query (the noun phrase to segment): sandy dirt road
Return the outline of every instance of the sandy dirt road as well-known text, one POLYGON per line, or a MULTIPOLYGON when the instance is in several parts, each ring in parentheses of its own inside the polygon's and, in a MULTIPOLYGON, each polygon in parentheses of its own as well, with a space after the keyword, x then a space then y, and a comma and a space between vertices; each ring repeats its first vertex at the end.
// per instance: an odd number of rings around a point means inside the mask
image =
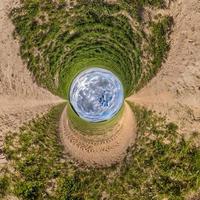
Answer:
MULTIPOLYGON (((200 25, 199 21, 200 17, 200 0, 178 0, 173 2, 167 12, 174 17, 175 24, 173 32, 171 36, 171 49, 169 53, 167 61, 163 65, 161 70, 157 75, 149 84, 136 94, 128 98, 128 100, 137 103, 164 115, 171 121, 178 123, 181 131, 187 135, 192 132, 196 131, 200 131, 200 25)), ((0 3, 0 147, 3 140, 3 134, 10 130, 16 130, 25 122, 29 121, 38 114, 46 113, 50 107, 62 101, 44 89, 39 87, 35 84, 31 75, 19 55, 19 43, 13 39, 12 34, 14 27, 8 16, 11 9, 19 4, 19 0, 1 0, 0 3)))
POLYGON ((64 148, 67 154, 68 154, 74 159, 80 163, 83 163, 91 167, 106 167, 116 163, 122 161, 126 154, 127 148, 135 142, 136 134, 136 121, 134 117, 133 113, 129 105, 126 102, 125 105, 124 110, 121 118, 116 126, 112 131, 102 135, 98 136, 87 136, 82 134, 71 129, 70 128, 67 116, 66 107, 64 110, 61 117, 60 122, 60 133, 64 148))
POLYGON ((166 116, 169 121, 175 122, 179 125, 181 132, 188 136, 193 132, 197 131, 200 132, 200 20, 200 0, 178 0, 171 4, 171 5, 167 12, 174 17, 175 26, 170 39, 171 41, 171 49, 165 64, 164 63, 160 72, 151 80, 147 86, 137 93, 128 98, 129 100, 153 110, 166 116))
POLYGON ((46 113, 52 106, 57 104, 63 101, 62 99, 53 95, 45 89, 38 87, 36 83, 34 83, 33 79, 30 73, 27 69, 20 56, 19 50, 20 48, 18 41, 14 40, 12 34, 14 30, 14 26, 8 16, 11 9, 19 4, 19 0, 0 0, 0 163, 4 163, 6 161, 2 152, 3 143, 3 139, 7 131, 17 131, 20 126, 24 123, 27 122, 37 116, 46 113))

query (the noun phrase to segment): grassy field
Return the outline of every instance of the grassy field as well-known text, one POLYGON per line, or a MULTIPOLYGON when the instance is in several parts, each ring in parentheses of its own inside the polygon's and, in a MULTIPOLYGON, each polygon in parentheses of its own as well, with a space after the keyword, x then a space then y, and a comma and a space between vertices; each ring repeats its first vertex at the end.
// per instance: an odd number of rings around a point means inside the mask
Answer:
POLYGON ((71 83, 76 75, 84 69, 95 66, 99 66, 110 70, 120 78, 124 86, 126 97, 137 90, 155 75, 166 55, 169 46, 167 39, 172 23, 171 18, 166 16, 157 16, 157 19, 153 19, 148 22, 144 22, 142 16, 145 6, 149 6, 157 8, 165 8, 165 0, 145 0, 139 1, 119 0, 117 4, 109 4, 101 0, 96 1, 84 0, 79 0, 77 4, 71 7, 64 1, 47 1, 49 0, 39 1, 29 0, 27 1, 22 1, 22 6, 12 11, 11 16, 16 28, 15 36, 19 38, 21 42, 21 54, 27 63, 29 68, 33 73, 38 83, 47 88, 54 93, 68 99, 69 88, 71 83), (149 55, 145 66, 142 60, 145 53, 149 55), (146 48, 141 47, 145 44, 146 48), (144 31, 147 27, 148 31, 144 31))
POLYGON ((111 200, 129 200, 133 199, 143 200, 158 199, 181 200, 185 198, 200 187, 200 150, 194 144, 195 136, 191 137, 187 142, 178 132, 178 127, 172 123, 166 123, 165 119, 159 117, 154 113, 138 106, 131 104, 132 109, 136 115, 138 129, 136 142, 135 146, 128 149, 127 157, 121 164, 112 166, 111 168, 100 169, 84 168, 78 168, 69 158, 64 160, 63 153, 63 149, 58 136, 58 120, 64 105, 56 106, 47 114, 43 117, 32 122, 22 127, 20 133, 11 133, 7 136, 4 150, 7 157, 10 160, 8 168, 1 171, 0 186, 1 184, 1 196, 8 194, 14 194, 24 200, 41 200, 45 199, 60 200, 96 200, 100 199, 104 196, 111 200))
MULTIPOLYGON (((59 119, 65 105, 63 104, 55 107, 43 117, 36 119, 22 127, 19 133, 8 133, 5 141, 4 152, 9 162, 0 172, 0 199, 9 194, 14 195, 24 200, 155 200, 183 200, 199 189, 200 185, 200 150, 195 144, 195 134, 187 141, 180 135, 176 124, 166 122, 166 119, 158 116, 153 112, 129 103, 136 118, 137 124, 137 136, 135 145, 128 149, 126 158, 121 163, 105 169, 81 168, 66 155, 63 155, 63 148, 58 133, 59 119)), ((70 84, 78 73, 87 68, 95 66, 106 68, 116 74, 122 82, 127 96, 139 90, 158 72, 167 55, 170 46, 168 39, 173 23, 172 17, 159 15, 146 22, 143 18, 146 6, 155 9, 165 9, 165 0, 118 0, 116 4, 109 4, 101 0, 78 0, 76 5, 69 7, 65 0, 50 1, 46 0, 27 0, 22 2, 22 7, 12 10, 11 17, 16 27, 15 37, 19 38, 21 46, 21 55, 28 65, 29 70, 33 73, 38 83, 61 97, 68 98, 70 84)), ((107 129, 115 125, 123 114, 123 108, 112 120, 97 124, 89 123, 80 119, 69 105, 67 111, 71 126, 84 134, 102 133, 103 127, 107 129)))
MULTIPOLYGON (((149 6, 158 9, 165 7, 165 1, 161 0, 144 0, 140 1, 120 0, 115 4, 109 4, 102 0, 95 1, 85 0, 80 0, 74 5, 70 7, 67 2, 62 0, 56 1, 42 0, 44 1, 27 0, 29 1, 22 1, 21 7, 13 10, 10 15, 16 28, 14 36, 19 38, 21 46, 21 55, 27 64, 29 69, 33 74, 38 84, 46 88, 55 94, 61 96, 62 98, 69 99, 69 92, 70 86, 77 74, 86 69, 92 67, 101 67, 111 71, 121 80, 126 97, 143 87, 159 70, 163 61, 165 60, 169 47, 169 43, 167 39, 170 33, 173 20, 168 16, 157 16, 146 22, 142 17, 145 7, 149 6)), ((89 129, 81 128, 82 132, 90 132, 96 129, 100 129, 101 125, 88 124, 77 117, 73 110, 68 109, 72 125, 73 124, 76 128, 85 127, 89 129)), ((107 126, 112 126, 113 122, 118 120, 118 116, 114 119, 106 122, 107 126)))

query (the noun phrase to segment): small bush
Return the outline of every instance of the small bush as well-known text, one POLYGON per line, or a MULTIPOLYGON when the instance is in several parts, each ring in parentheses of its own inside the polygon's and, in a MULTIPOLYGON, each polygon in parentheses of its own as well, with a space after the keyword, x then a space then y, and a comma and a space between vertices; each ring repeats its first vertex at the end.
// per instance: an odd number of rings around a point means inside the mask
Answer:
POLYGON ((0 175, 0 198, 3 198, 7 192, 7 191, 9 187, 9 180, 7 176, 6 175, 2 175, 1 177, 0 175))

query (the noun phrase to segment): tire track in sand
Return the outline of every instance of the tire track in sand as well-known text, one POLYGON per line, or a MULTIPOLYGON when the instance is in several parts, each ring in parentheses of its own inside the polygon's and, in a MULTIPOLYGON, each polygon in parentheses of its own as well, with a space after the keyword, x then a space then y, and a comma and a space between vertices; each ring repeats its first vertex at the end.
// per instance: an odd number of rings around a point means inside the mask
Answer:
POLYGON ((119 162, 123 160, 127 152, 127 148, 135 142, 136 134, 136 121, 132 111, 129 105, 125 101, 125 107, 123 112, 122 117, 119 121, 118 126, 114 127, 113 131, 104 135, 98 136, 86 136, 71 129, 70 128, 67 113, 67 105, 65 108, 61 116, 60 123, 60 135, 65 151, 69 155, 79 163, 83 163, 90 167, 106 167, 119 162))

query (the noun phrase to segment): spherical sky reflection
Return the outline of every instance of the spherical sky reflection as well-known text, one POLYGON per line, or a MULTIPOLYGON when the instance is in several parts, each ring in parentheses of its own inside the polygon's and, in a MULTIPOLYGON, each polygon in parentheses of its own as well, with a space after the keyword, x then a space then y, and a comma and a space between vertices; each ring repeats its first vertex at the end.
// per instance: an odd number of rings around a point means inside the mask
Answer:
POLYGON ((80 73, 74 80, 71 86, 70 91, 70 100, 71 104, 78 115, 83 119, 93 122, 98 122, 107 120, 112 118, 120 109, 123 103, 124 97, 123 87, 119 79, 111 72, 107 70, 100 68, 90 68, 80 73))

